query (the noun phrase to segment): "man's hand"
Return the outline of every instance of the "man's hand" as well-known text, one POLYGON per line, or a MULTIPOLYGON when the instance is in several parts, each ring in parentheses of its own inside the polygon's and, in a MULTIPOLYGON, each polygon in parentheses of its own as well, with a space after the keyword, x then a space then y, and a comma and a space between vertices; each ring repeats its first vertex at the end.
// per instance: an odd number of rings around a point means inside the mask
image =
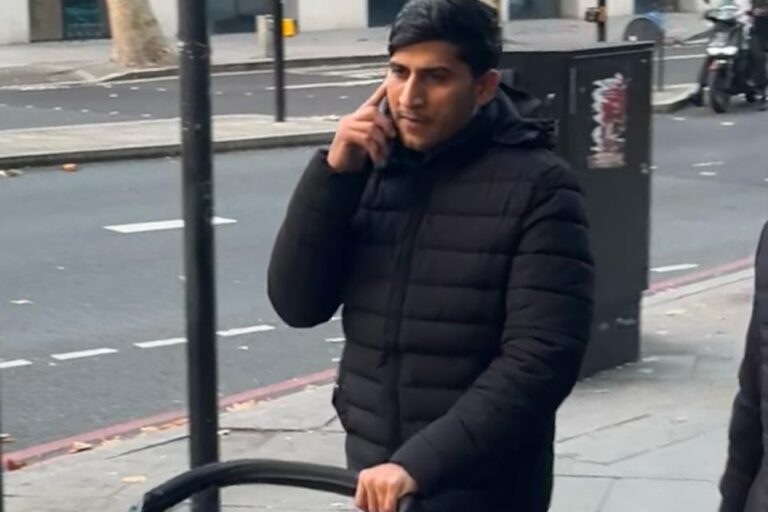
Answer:
POLYGON ((367 101, 357 111, 340 119, 336 134, 330 148, 327 159, 329 166, 338 172, 350 172, 361 171, 364 167, 369 156, 377 165, 386 160, 389 152, 389 139, 396 137, 397 133, 394 125, 391 119, 379 111, 379 105, 386 96, 386 80, 367 101))
POLYGON ((366 512, 396 512, 399 501, 405 496, 416 493, 418 489, 417 484, 404 468, 396 464, 388 463, 362 471, 359 476, 355 504, 360 509, 366 512))

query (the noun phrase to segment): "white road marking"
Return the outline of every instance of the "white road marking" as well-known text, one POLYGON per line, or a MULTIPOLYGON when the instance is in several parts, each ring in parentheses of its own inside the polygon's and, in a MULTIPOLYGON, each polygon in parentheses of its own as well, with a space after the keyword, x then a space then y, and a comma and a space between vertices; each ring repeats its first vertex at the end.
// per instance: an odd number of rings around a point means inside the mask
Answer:
MULTIPOLYGON (((275 327, 267 325, 257 325, 241 328, 235 328, 217 332, 218 335, 225 338, 245 335, 250 334, 275 330, 275 327)), ((187 339, 182 337, 179 338, 172 338, 160 340, 134 343, 133 345, 138 348, 145 349, 150 349, 187 344, 187 339)))
POLYGON ((131 89, 129 90, 136 91, 140 89, 140 87, 136 86, 133 86, 129 88, 131 89))
POLYGON ((4 103, 0 103, 0 107, 4 107, 3 108, 7 107, 7 104, 4 103))
MULTIPOLYGON (((184 220, 178 220, 160 221, 119 225, 105 226, 104 229, 122 234, 131 234, 147 232, 159 231, 176 229, 180 229, 184 227, 184 220)), ((214 217, 212 221, 212 225, 219 225, 234 224, 238 222, 234 219, 214 217)))
POLYGON ((108 96, 113 99, 120 97, 119 96, 119 95, 115 93, 113 93, 108 96))
POLYGON ((28 109, 33 109, 34 107, 34 105, 26 105, 25 108, 28 109))
POLYGON ((215 95, 218 96, 220 96, 224 94, 224 92, 222 91, 215 91, 215 95))
POLYGON ((159 92, 166 92, 167 90, 168 89, 164 88, 161 87, 156 89, 158 93, 159 92))
POLYGON ((704 162, 693 164, 694 169, 695 168, 699 168, 712 167, 721 166, 725 164, 724 162, 720 161, 714 161, 712 162, 704 162))
POLYGON ((29 366, 33 364, 32 362, 27 360, 20 359, 16 360, 6 361, 0 362, 0 369, 7 369, 21 367, 29 366))
POLYGON ((222 337, 231 337, 238 336, 255 333, 264 332, 275 330, 275 327, 268 325, 258 325, 249 327, 241 328, 236 328, 218 332, 218 335, 222 337))
POLYGON ((58 106, 53 108, 54 111, 61 111, 63 110, 62 107, 58 106))
POLYGON ((325 341, 328 343, 342 343, 346 341, 346 338, 344 337, 337 337, 333 338, 327 338, 325 341))
POLYGON ((688 263, 690 264, 682 264, 666 266, 658 267, 651 269, 652 272, 659 273, 666 273, 682 271, 686 270, 690 270, 698 268, 699 266, 698 264, 694 264, 688 263))
POLYGON ((735 122, 726 121, 721 123, 722 126, 729 127, 735 126, 735 122))
POLYGON ((673 117, 672 116, 672 120, 680 122, 688 120, 686 119, 688 118, 677 116, 673 117))
POLYGON ((253 96, 253 92, 246 92, 245 95, 246 97, 250 97, 253 96))
POLYGON ((91 111, 88 109, 81 109, 81 113, 88 113, 91 111))
POLYGON ((113 354, 118 352, 118 350, 110 348, 101 348, 97 349, 58 354, 55 354, 51 356, 54 359, 61 361, 79 359, 99 356, 113 354))
POLYGON ((10 300, 11 304, 18 305, 30 305, 34 304, 33 301, 26 299, 20 299, 16 300, 10 300))
MULTIPOLYGON (((361 86, 367 86, 381 83, 381 79, 371 79, 369 80, 361 80, 338 82, 317 83, 290 85, 285 87, 288 90, 304 90, 311 89, 334 88, 341 88, 361 86)), ((274 91, 274 86, 269 86, 264 89, 270 91, 274 91)))
MULTIPOLYGON (((699 60, 703 59, 707 56, 703 54, 696 54, 694 55, 685 55, 669 56, 665 56, 664 61, 690 60, 699 60)), ((657 62, 660 60, 657 58, 653 59, 657 62)))
POLYGON ((706 177, 712 177, 717 176, 717 174, 716 172, 708 171, 704 171, 699 173, 699 175, 706 177))
POLYGON ((152 114, 145 113, 140 117, 145 118, 151 118, 152 116, 152 114))
POLYGON ((184 344, 187 342, 186 338, 171 338, 169 339, 152 341, 144 342, 134 343, 134 346, 144 349, 149 349, 184 344))

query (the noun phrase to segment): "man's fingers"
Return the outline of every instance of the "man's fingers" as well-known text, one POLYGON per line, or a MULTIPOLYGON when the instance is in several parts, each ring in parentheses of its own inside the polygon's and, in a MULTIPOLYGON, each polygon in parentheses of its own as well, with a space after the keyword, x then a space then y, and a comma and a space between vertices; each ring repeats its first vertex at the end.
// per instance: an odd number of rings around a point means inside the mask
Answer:
POLYGON ((385 115, 377 112, 377 115, 373 119, 374 123, 382 129, 386 135, 390 138, 395 138, 397 134, 393 120, 385 115))
POLYGON ((387 83, 385 79, 380 86, 376 90, 373 94, 364 104, 364 106, 370 106, 377 107, 382 100, 386 97, 387 83))
POLYGON ((373 161, 378 164, 384 161, 389 155, 389 144, 387 138, 381 130, 377 127, 372 127, 366 125, 358 127, 350 127, 349 136, 349 141, 365 149, 373 161))
POLYGON ((359 509, 363 511, 368 512, 368 503, 366 490, 365 486, 362 482, 358 484, 355 497, 355 506, 359 509))
POLYGON ((396 512, 397 501, 397 496, 394 488, 389 488, 385 495, 383 495, 383 503, 381 508, 381 512, 396 512))

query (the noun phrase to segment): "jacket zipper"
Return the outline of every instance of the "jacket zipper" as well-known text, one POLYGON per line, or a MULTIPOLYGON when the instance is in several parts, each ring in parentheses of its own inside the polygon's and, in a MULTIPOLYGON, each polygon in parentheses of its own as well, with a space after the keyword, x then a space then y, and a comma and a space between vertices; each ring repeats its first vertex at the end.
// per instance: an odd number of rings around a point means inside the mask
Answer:
POLYGON ((388 352, 391 375, 390 399, 393 408, 390 426, 390 450, 393 454, 400 446, 402 442, 402 433, 400 417, 400 406, 399 387, 401 368, 401 355, 399 342, 404 304, 418 229, 424 216, 426 207, 424 203, 426 199, 421 188, 417 184, 417 208, 409 217, 406 227, 404 244, 400 256, 396 262, 394 270, 396 281, 390 297, 390 317, 391 325, 388 342, 388 352))

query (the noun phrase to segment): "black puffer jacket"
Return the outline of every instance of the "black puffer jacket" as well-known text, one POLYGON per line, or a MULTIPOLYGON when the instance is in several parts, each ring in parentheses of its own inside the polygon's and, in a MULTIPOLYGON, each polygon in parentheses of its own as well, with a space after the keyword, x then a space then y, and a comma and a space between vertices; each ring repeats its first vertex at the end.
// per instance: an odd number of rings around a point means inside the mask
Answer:
POLYGON ((734 404, 729 436, 730 440, 727 465, 720 487, 722 495, 721 512, 768 512, 768 451, 768 359, 768 225, 766 225, 762 235, 756 263, 756 290, 753 313, 747 337, 746 349, 739 376, 740 388, 734 404))
POLYGON ((323 151, 311 161, 294 194, 274 249, 269 274, 269 293, 276 311, 290 326, 310 327, 327 321, 343 303, 343 325, 347 340, 333 400, 347 433, 347 454, 351 467, 358 469, 390 461, 401 464, 415 478, 424 494, 434 498, 434 510, 510 510, 532 512, 547 510, 551 491, 555 411, 574 386, 587 342, 592 316, 593 265, 582 197, 575 175, 550 152, 550 123, 523 119, 511 99, 520 95, 504 90, 450 143, 424 156, 397 149, 385 170, 344 176, 330 171, 323 151))

